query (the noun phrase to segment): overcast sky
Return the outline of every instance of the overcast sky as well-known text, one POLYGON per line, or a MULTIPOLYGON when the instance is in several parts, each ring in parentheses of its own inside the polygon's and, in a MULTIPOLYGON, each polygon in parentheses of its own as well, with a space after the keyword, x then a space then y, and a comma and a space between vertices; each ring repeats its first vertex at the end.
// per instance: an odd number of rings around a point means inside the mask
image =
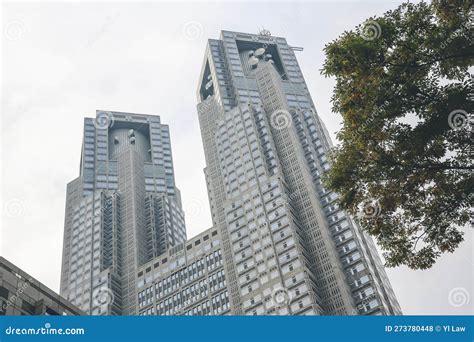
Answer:
MULTIPOLYGON (((297 56, 319 113, 333 138, 340 125, 340 117, 331 111, 330 99, 334 82, 321 76, 319 71, 324 60, 323 46, 345 30, 349 30, 372 15, 378 15, 397 6, 397 2, 353 2, 275 3, 259 2, 211 3, 167 2, 129 3, 7 3, 3 5, 2 26, 2 152, 3 203, 0 254, 54 290, 59 290, 66 184, 78 176, 82 135, 83 117, 94 117, 96 109, 127 112, 157 114, 170 127, 176 182, 181 191, 186 215, 188 238, 212 226, 203 171, 205 163, 196 110, 196 90, 207 38, 218 38, 221 29, 257 33, 263 26, 275 35, 286 37, 290 45, 305 47, 297 56)), ((431 270, 415 271, 402 267, 386 270, 405 314, 472 314, 473 263, 472 233, 468 232, 465 243, 454 254, 444 255, 431 270)))

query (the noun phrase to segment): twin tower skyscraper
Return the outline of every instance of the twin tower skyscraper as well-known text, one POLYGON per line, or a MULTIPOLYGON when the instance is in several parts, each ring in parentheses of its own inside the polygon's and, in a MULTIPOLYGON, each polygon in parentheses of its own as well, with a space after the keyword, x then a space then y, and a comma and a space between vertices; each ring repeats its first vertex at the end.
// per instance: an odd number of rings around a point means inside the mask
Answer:
POLYGON ((198 103, 197 107, 206 162, 205 172, 213 227, 187 241, 180 193, 175 183, 168 126, 162 123, 159 116, 115 112, 97 111, 96 118, 85 118, 80 171, 80 176, 67 185, 67 195, 61 285, 61 294, 87 313, 94 315, 380 315, 402 314, 372 239, 336 203, 337 195, 324 187, 320 178, 329 168, 327 157, 331 144, 329 136, 319 118, 291 46, 282 38, 263 33, 255 34, 222 31, 220 39, 208 41, 197 91, 198 103))

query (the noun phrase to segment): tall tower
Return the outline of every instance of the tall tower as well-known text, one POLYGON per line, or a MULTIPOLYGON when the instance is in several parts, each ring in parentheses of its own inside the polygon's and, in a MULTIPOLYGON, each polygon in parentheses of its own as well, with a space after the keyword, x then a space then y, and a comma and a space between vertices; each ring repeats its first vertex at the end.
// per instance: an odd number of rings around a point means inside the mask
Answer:
POLYGON ((185 225, 179 191, 175 185, 168 125, 161 124, 159 116, 115 112, 97 111, 95 119, 85 118, 80 168, 80 176, 68 184, 67 192, 61 283, 61 294, 87 313, 96 315, 111 314, 118 315, 135 314, 137 306, 136 281, 137 268, 165 252, 170 248, 186 241, 185 225))
POLYGON ((255 34, 222 31, 220 39, 208 41, 197 91, 199 117, 206 160, 205 171, 213 223, 220 233, 223 248, 224 266, 232 312, 236 314, 322 314, 339 315, 362 314, 401 314, 400 308, 372 240, 349 215, 339 208, 335 202, 337 195, 324 188, 320 178, 330 167, 326 156, 331 146, 330 138, 317 113, 294 53, 295 48, 289 46, 284 38, 271 36, 268 31, 255 34))

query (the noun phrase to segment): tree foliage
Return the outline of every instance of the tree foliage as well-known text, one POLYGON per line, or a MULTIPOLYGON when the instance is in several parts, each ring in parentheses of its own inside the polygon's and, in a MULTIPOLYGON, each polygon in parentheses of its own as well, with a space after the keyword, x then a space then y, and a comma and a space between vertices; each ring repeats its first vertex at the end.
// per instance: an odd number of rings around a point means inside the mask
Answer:
POLYGON ((463 240, 463 231, 470 223, 474 186, 472 156, 472 113, 474 97, 473 76, 469 74, 474 55, 472 2, 465 1, 457 2, 436 1, 430 4, 424 3, 414 4, 406 3, 380 17, 374 17, 325 46, 326 59, 321 72, 327 77, 335 76, 336 84, 332 99, 333 111, 342 114, 343 126, 338 135, 339 145, 331 152, 332 167, 325 179, 327 186, 339 194, 340 205, 358 218, 360 224, 367 232, 375 237, 383 251, 388 266, 406 265, 415 269, 425 269, 431 267, 442 253, 454 251, 463 240))

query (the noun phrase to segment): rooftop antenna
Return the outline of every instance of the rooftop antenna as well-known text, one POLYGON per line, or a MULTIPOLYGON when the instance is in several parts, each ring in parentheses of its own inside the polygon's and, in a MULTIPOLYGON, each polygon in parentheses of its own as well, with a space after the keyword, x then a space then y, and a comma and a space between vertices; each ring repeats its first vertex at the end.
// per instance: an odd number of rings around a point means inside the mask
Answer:
POLYGON ((259 32, 259 35, 264 36, 271 36, 271 32, 268 30, 266 30, 263 26, 262 28, 259 32))

